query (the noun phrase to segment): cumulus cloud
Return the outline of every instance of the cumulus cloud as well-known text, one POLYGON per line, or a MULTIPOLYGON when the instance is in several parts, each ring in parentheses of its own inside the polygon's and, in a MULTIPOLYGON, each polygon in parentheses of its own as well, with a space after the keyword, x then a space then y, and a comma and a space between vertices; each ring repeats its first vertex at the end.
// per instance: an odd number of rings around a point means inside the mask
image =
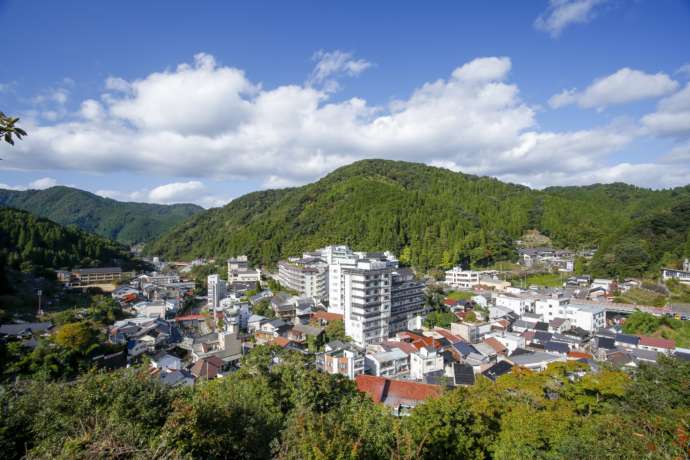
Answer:
POLYGON ((628 68, 622 68, 613 74, 596 80, 583 91, 566 90, 549 98, 549 105, 555 109, 570 104, 575 104, 584 108, 603 108, 607 106, 626 103, 649 98, 661 97, 674 91, 678 88, 678 84, 667 75, 663 73, 650 74, 628 68))
POLYGON ((590 22, 596 15, 596 9, 608 1, 606 0, 550 0, 547 10, 543 13, 535 20, 534 25, 536 29, 547 32, 553 37, 558 37, 564 29, 573 24, 581 24, 590 22))
POLYGON ((105 189, 96 191, 95 194, 120 201, 130 201, 162 204, 185 203, 196 203, 206 208, 222 206, 231 200, 229 198, 225 198, 215 195, 209 193, 207 187, 200 181, 187 181, 185 182, 175 182, 166 184, 149 189, 143 189, 126 192, 105 189))
POLYGON ((643 117, 642 122, 652 133, 659 136, 663 136, 683 138, 690 136, 690 82, 682 90, 670 96, 659 101, 656 111, 643 117))
POLYGON ((327 88, 306 83, 266 88, 248 78, 242 70, 218 64, 212 56, 199 53, 192 63, 130 81, 109 77, 101 97, 83 101, 79 112, 61 122, 45 123, 26 117, 25 128, 32 134, 12 149, 0 145, 1 168, 16 169, 62 169, 102 173, 119 172, 190 178, 190 182, 169 184, 158 190, 141 190, 132 200, 161 202, 188 201, 210 204, 215 198, 196 183, 205 178, 218 180, 255 179, 270 187, 291 186, 311 181, 340 166, 365 158, 389 158, 424 162, 536 185, 548 185, 549 178, 569 184, 587 169, 606 169, 608 155, 621 149, 641 134, 636 124, 619 124, 572 132, 551 132, 538 129, 535 109, 520 98, 519 87, 510 81, 511 61, 508 57, 484 57, 462 64, 445 77, 422 84, 408 96, 380 106, 355 97, 339 100, 327 88))

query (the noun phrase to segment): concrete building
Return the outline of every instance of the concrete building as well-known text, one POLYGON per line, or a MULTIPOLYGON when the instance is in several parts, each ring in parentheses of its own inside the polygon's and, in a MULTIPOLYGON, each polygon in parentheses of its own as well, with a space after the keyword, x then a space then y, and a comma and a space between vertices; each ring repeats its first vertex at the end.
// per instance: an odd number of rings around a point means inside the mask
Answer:
POLYGON ((457 266, 452 269, 445 272, 445 283, 453 288, 466 289, 470 289, 479 284, 480 284, 480 272, 469 270, 463 270, 461 266, 457 266))
POLYGON ((388 338, 390 330, 389 325, 391 314, 393 273, 398 263, 387 260, 373 259, 358 259, 355 265, 341 265, 339 290, 341 297, 339 301, 343 308, 346 335, 350 336, 358 346, 364 347, 368 344, 380 342, 388 338))
POLYGON ((594 332, 606 326, 606 312, 603 307, 595 305, 566 304, 563 309, 564 314, 557 316, 570 320, 571 325, 585 330, 589 332, 594 332))
POLYGON ((316 355, 316 362, 317 368, 332 375, 339 374, 346 376, 353 381, 356 376, 364 373, 365 369, 365 356, 363 350, 349 344, 345 344, 338 341, 334 341, 325 345, 325 351, 316 355))
POLYGON ((425 303, 424 290, 425 286, 423 282, 416 281, 411 273, 407 275, 403 270, 398 269, 392 276, 391 297, 391 314, 389 324, 389 335, 408 329, 409 321, 423 312, 425 303))
POLYGON ((444 369, 444 362, 443 355, 437 351, 434 347, 426 346, 421 348, 416 352, 410 354, 410 378, 417 380, 423 380, 426 374, 444 369))
POLYGON ((208 289, 207 304, 215 309, 220 306, 221 300, 225 298, 226 294, 226 282, 219 277, 221 276, 217 274, 213 274, 208 276, 207 281, 208 289))
POLYGON ((409 374, 409 355, 398 348, 394 348, 391 350, 365 356, 365 367, 369 374, 377 376, 390 377, 400 376, 409 374))
POLYGON ((521 316, 525 313, 534 311, 536 298, 528 294, 522 294, 518 295, 505 293, 497 295, 495 299, 495 306, 500 307, 507 308, 519 316, 521 316))
POLYGON ((690 285, 690 261, 686 258, 684 261, 682 270, 673 269, 667 268, 663 268, 661 272, 662 278, 664 282, 671 279, 675 279, 684 284, 690 285))
POLYGON ((544 322, 549 322, 556 318, 566 318, 565 313, 565 307, 570 302, 570 298, 560 293, 554 293, 553 295, 536 300, 535 307, 533 311, 537 314, 542 316, 544 322))
POLYGON ((307 257, 305 258, 292 258, 278 262, 278 280, 282 286, 296 291, 300 294, 319 299, 324 299, 328 298, 328 266, 322 259, 315 257, 307 257))
POLYGON ((120 267, 107 267, 103 268, 74 268, 71 272, 62 270, 57 272, 58 281, 70 286, 83 286, 97 284, 108 284, 117 282, 129 277, 134 277, 135 272, 123 272, 120 267))

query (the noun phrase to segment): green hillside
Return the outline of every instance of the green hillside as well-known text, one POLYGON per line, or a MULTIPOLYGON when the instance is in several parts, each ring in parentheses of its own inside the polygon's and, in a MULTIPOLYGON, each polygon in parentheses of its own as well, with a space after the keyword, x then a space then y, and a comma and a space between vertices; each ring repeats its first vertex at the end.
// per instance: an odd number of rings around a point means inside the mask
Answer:
MULTIPOLYGON (((620 184, 551 188, 540 191, 486 177, 473 176, 421 164, 382 160, 363 160, 338 169, 317 182, 300 187, 251 193, 235 200, 224 207, 207 211, 189 219, 147 246, 148 253, 176 259, 209 256, 223 257, 246 252, 255 263, 270 265, 280 258, 328 244, 347 244, 359 250, 389 249, 400 255, 403 261, 420 268, 447 267, 459 263, 481 266, 516 257, 513 241, 529 229, 538 229, 560 247, 581 248, 599 246, 610 248, 616 245, 619 237, 637 231, 634 222, 668 212, 690 198, 690 188, 656 191, 620 184)), ((661 241, 666 235, 657 236, 651 245, 662 247, 677 259, 682 255, 683 249, 675 232, 668 241, 661 241)), ((661 257, 655 249, 641 266, 632 267, 633 271, 655 270, 661 257)), ((600 256, 592 262, 600 274, 611 273, 619 269, 600 256)), ((690 220, 676 223, 687 232, 690 220)), ((639 234, 640 239, 649 239, 651 235, 646 232, 639 234)), ((635 253, 623 256, 635 259, 635 253)))
POLYGON ((190 204, 161 205, 144 203, 122 202, 102 197, 82 190, 62 186, 58 186, 43 190, 13 191, 0 189, 0 205, 12 207, 25 210, 63 225, 75 225, 82 229, 125 244, 130 244, 148 241, 157 237, 177 224, 203 210, 200 206, 190 204))
POLYGON ((0 265, 19 270, 28 271, 45 268, 51 269, 64 268, 72 268, 76 266, 97 266, 117 264, 131 265, 132 261, 125 247, 117 243, 75 228, 64 227, 44 218, 37 217, 25 211, 8 208, 0 208, 0 265))

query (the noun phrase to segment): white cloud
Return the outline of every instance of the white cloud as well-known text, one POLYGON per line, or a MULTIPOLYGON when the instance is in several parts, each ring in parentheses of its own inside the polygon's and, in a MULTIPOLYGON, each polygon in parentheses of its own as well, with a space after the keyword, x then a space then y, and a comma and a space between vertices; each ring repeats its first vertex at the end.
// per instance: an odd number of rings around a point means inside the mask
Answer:
POLYGON ((538 30, 547 32, 553 37, 558 37, 567 26, 579 23, 581 24, 590 22, 595 16, 597 7, 607 2, 607 0, 550 0, 547 10, 535 20, 534 25, 538 30))
POLYGON ((206 208, 221 206, 228 203, 230 199, 208 193, 207 187, 201 181, 189 181, 185 182, 175 182, 166 184, 149 189, 142 189, 129 192, 125 192, 116 190, 99 190, 95 192, 96 195, 121 201, 128 201, 154 203, 162 204, 185 203, 195 203, 206 208))
POLYGON ((478 82, 501 81, 506 78, 511 68, 511 62, 509 58, 505 57, 489 57, 485 58, 479 58, 465 64, 453 72, 453 77, 459 80, 470 82, 478 82))
POLYGON ((41 190, 49 188, 57 185, 58 183, 56 179, 48 177, 44 177, 33 181, 29 183, 28 188, 31 189, 41 190))
MULTIPOLYGON (((210 55, 198 54, 192 64, 182 64, 173 70, 154 73, 138 80, 114 83, 112 77, 99 101, 90 99, 83 102, 79 113, 61 122, 45 123, 26 117, 25 128, 31 135, 11 149, 0 144, 1 169, 62 169, 102 173, 121 172, 167 177, 229 180, 238 178, 260 180, 264 186, 291 186, 311 181, 340 166, 364 158, 388 158, 431 163, 475 173, 546 185, 548 177, 567 183, 587 171, 608 169, 608 157, 641 135, 638 125, 626 123, 572 132, 550 132, 538 129, 535 109, 520 99, 519 88, 509 81, 511 62, 507 57, 478 58, 454 69, 449 77, 422 84, 408 96, 383 105, 373 105, 357 97, 337 101, 333 93, 308 83, 267 88, 248 79, 242 70, 217 64, 210 55)), ((154 194, 152 189, 129 193, 132 200, 161 202, 186 201, 209 204, 216 198, 201 186, 184 182, 165 185, 154 194)))
POLYGON ((26 190, 26 187, 24 186, 18 185, 20 186, 15 186, 3 183, 0 183, 0 189, 8 190, 21 191, 26 190))
POLYGON ((640 71, 627 68, 623 68, 612 74, 596 80, 584 90, 579 92, 574 89, 566 90, 549 98, 549 105, 555 109, 572 103, 584 108, 602 108, 607 106, 662 96, 677 90, 678 84, 667 75, 663 73, 649 74, 640 71))
POLYGON ((364 59, 355 59, 353 53, 341 51, 341 50, 328 51, 320 50, 311 57, 316 63, 307 84, 311 86, 318 85, 323 85, 324 91, 333 92, 340 88, 336 78, 343 76, 356 77, 373 65, 364 59))
POLYGON ((642 123, 654 134, 659 136, 680 137, 685 137, 690 136, 690 82, 685 87, 685 88, 670 96, 661 100, 658 104, 656 112, 647 115, 642 118, 642 123))

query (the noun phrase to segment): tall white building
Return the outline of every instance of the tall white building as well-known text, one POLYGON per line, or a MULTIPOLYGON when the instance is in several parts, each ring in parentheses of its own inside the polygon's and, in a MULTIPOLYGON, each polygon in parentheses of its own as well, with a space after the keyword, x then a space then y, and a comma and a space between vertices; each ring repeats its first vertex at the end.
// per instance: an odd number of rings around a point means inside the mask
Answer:
POLYGON ((220 302, 226 295, 226 282, 219 277, 221 276, 217 274, 213 274, 208 276, 207 281, 208 288, 207 290, 208 294, 207 301, 208 305, 214 308, 220 307, 220 302))
POLYGON ((468 289, 472 288, 480 283, 480 272, 469 270, 463 270, 461 266, 457 266, 452 269, 445 272, 445 283, 453 288, 468 289))
POLYGON ((282 286, 296 291, 301 295, 307 296, 319 299, 324 299, 328 298, 328 266, 324 261, 317 257, 306 257, 302 258, 292 258, 278 262, 278 279, 282 286))

